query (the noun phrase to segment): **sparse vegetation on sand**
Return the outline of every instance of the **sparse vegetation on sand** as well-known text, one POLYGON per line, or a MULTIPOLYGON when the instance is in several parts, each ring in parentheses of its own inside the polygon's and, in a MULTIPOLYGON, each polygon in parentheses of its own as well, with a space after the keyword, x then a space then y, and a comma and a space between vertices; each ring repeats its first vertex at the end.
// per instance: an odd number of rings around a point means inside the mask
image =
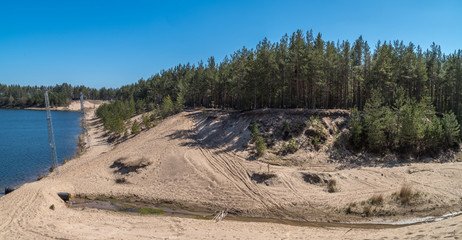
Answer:
POLYGON ((300 148, 299 145, 296 140, 292 137, 289 141, 288 144, 284 143, 283 143, 282 147, 282 151, 285 153, 294 153, 300 148))
POLYGON ((376 194, 372 196, 369 200, 369 202, 373 205, 381 205, 383 202, 384 201, 383 194, 376 194))
POLYGON ((144 214, 150 214, 159 215, 164 214, 164 210, 160 209, 150 208, 142 208, 138 210, 139 213, 144 214))
POLYGON ((399 197, 401 204, 406 205, 408 205, 410 202, 413 195, 413 191, 410 185, 408 184, 403 184, 399 192, 399 197))
POLYGON ((329 179, 327 183, 327 190, 329 193, 333 193, 338 191, 339 190, 337 186, 337 182, 336 179, 329 179))
POLYGON ((128 183, 128 182, 125 177, 120 177, 116 178, 115 182, 118 184, 123 184, 128 183))

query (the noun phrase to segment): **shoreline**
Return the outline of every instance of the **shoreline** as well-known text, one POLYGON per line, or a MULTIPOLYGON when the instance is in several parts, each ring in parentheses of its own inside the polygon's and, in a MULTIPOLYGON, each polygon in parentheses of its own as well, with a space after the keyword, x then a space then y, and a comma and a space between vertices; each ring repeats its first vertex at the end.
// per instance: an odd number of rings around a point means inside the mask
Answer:
MULTIPOLYGON (((41 111, 46 111, 46 108, 44 107, 18 107, 10 108, 0 107, 0 109, 7 110, 24 110, 41 111)), ((65 111, 76 112, 80 112, 80 108, 79 110, 75 109, 70 109, 67 107, 54 107, 49 109, 51 110, 49 111, 65 111)))
MULTIPOLYGON (((67 162, 74 159, 79 157, 80 155, 84 153, 85 149, 85 145, 82 145, 82 141, 85 142, 83 139, 84 139, 85 132, 83 130, 82 117, 78 117, 80 118, 76 121, 79 121, 79 125, 80 133, 77 137, 76 148, 74 152, 70 158, 69 159, 65 157, 62 160, 61 164, 59 164, 59 158, 58 160, 58 164, 59 165, 54 168, 57 168, 63 165, 67 162)), ((7 188, 10 187, 14 189, 14 190, 18 189, 25 184, 40 181, 41 179, 46 177, 52 173, 51 171, 50 173, 50 167, 49 167, 47 168, 46 168, 42 171, 37 170, 38 175, 29 175, 36 180, 21 182, 23 183, 17 183, 11 186, 7 186, 7 188)), ((5 109, 8 110, 21 110, 42 111, 46 111, 46 107, 42 109, 5 109)), ((53 111, 71 112, 75 112, 77 113, 81 111, 73 110, 65 110, 55 109, 53 111)), ((6 189, 0 189, 0 198, 6 195, 4 191, 6 189)), ((0 109, 4 109, 5 108, 0 108, 0 109)))
MULTIPOLYGON (((77 121, 79 121, 80 134, 77 136, 76 149, 72 156, 68 159, 63 157, 62 163, 55 167, 57 168, 63 165, 69 161, 75 159, 79 157, 85 153, 86 146, 81 144, 86 141, 84 140, 85 136, 85 132, 83 130, 82 117, 80 116, 77 121)), ((7 186, 13 188, 16 190, 25 184, 39 181, 44 178, 50 175, 53 172, 49 172, 49 166, 42 171, 38 171, 38 175, 30 175, 35 180, 30 181, 26 181, 21 183, 18 183, 12 186, 7 186)), ((50 110, 58 112, 70 112, 81 113, 80 104, 80 100, 73 101, 66 107, 51 108, 50 110)), ((0 108, 0 109, 11 110, 19 110, 42 111, 46 111, 46 108, 33 107, 29 108, 0 108)), ((1 193, 0 198, 6 195, 4 192, 4 189, 0 189, 1 193)), ((91 104, 84 100, 85 105, 91 104)), ((89 106, 86 106, 86 112, 89 108, 89 106)), ((98 100, 91 100, 94 101, 100 101, 98 100)), ((104 102, 103 100, 99 102, 104 102)))
MULTIPOLYGON (((80 100, 72 100, 68 106, 50 107, 50 111, 66 111, 77 112, 81 112, 81 107, 80 100)), ((84 100, 84 107, 88 112, 88 109, 94 109, 101 104, 109 102, 106 100, 84 100)), ((46 111, 46 107, 0 107, 0 109, 11 110, 27 110, 42 111, 46 111)))

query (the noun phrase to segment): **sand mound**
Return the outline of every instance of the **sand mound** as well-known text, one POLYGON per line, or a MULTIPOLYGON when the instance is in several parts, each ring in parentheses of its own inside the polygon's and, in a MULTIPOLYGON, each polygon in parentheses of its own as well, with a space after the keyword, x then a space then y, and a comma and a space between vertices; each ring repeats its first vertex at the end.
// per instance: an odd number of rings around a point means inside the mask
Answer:
MULTIPOLYGON (((359 214, 345 214, 344 209, 354 203, 361 209, 373 195, 379 193, 384 196, 386 204, 370 209, 376 216, 366 220, 402 218, 378 214, 403 212, 411 218, 433 214, 437 215, 460 209, 460 200, 462 196, 462 167, 461 163, 429 164, 412 164, 390 168, 380 167, 367 167, 337 170, 337 165, 326 160, 321 150, 307 151, 301 157, 306 158, 302 165, 291 164, 267 165, 272 159, 253 158, 249 143, 250 134, 249 125, 257 119, 275 124, 267 125, 269 133, 272 126, 278 126, 278 117, 294 121, 314 114, 294 109, 288 116, 283 110, 244 112, 212 111, 205 116, 199 111, 186 112, 170 117, 157 126, 117 145, 110 145, 100 124, 93 114, 88 114, 92 146, 84 155, 59 167, 59 176, 55 173, 40 181, 24 185, 12 193, 0 198, 0 239, 45 239, 52 238, 75 239, 144 239, 161 238, 206 239, 229 238, 290 239, 311 237, 318 238, 359 238, 402 237, 404 233, 412 237, 430 236, 443 237, 461 234, 462 218, 458 217, 440 222, 397 229, 368 230, 358 229, 299 227, 270 223, 224 221, 216 224, 212 221, 159 216, 146 216, 89 209, 70 209, 57 197, 57 192, 69 192, 73 195, 93 197, 102 195, 148 202, 167 202, 187 207, 197 206, 212 211, 225 210, 245 216, 255 216, 315 220, 360 221, 365 219, 359 214), (394 202, 393 196, 404 182, 409 183, 416 192, 420 193, 413 205, 401 206, 394 202), (335 178, 339 192, 329 193, 324 183, 335 178), (120 184, 115 181, 123 176, 128 184, 120 184), (50 209, 51 204, 55 206, 55 210, 50 209)), ((341 111, 317 111, 318 116, 322 114, 327 131, 333 126, 341 128, 346 113, 341 111)), ((283 156, 273 162, 290 161, 283 156)), ((299 138, 310 138, 304 134, 300 134, 299 138)), ((278 156, 270 154, 267 158, 278 156)))

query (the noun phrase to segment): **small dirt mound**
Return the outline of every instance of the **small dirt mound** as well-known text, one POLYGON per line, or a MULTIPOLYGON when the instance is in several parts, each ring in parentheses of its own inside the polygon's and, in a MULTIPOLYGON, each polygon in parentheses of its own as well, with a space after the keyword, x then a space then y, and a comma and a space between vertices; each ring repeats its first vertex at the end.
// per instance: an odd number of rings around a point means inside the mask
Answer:
POLYGON ((267 173, 254 173, 251 175, 251 179, 254 181, 255 181, 260 184, 261 183, 266 183, 264 184, 268 185, 267 182, 269 180, 276 177, 276 175, 275 174, 267 173))
POLYGON ((147 158, 143 157, 135 161, 129 161, 127 157, 123 157, 118 159, 109 167, 112 168, 116 168, 116 170, 114 170, 114 173, 127 174, 131 172, 138 172, 138 169, 144 168, 150 165, 151 163, 147 158))

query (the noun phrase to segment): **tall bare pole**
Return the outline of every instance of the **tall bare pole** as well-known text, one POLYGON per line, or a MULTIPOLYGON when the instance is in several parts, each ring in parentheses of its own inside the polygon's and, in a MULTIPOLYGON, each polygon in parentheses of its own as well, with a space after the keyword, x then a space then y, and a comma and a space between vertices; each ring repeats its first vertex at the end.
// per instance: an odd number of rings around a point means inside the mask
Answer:
POLYGON ((90 140, 88 130, 86 118, 86 115, 84 107, 84 103, 83 96, 82 92, 80 92, 80 99, 81 105, 81 109, 84 125, 84 130, 87 137, 87 146, 90 147, 90 140))
POLYGON ((48 89, 45 89, 45 98, 46 110, 48 129, 49 142, 50 150, 50 155, 52 163, 52 169, 56 169, 57 173, 59 173, 57 169, 58 163, 57 157, 56 148, 53 130, 50 108, 48 93, 48 89))

